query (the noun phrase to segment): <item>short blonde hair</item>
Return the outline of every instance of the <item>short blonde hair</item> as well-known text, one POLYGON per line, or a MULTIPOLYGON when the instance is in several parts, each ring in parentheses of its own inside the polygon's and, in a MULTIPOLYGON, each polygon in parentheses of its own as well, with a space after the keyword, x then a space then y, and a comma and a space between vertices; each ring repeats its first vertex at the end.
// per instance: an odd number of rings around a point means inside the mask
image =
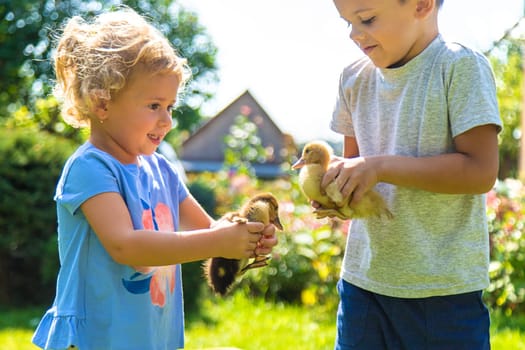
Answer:
POLYGON ((122 8, 117 11, 101 14, 89 22, 77 16, 70 19, 65 27, 57 45, 54 62, 56 77, 55 94, 63 100, 62 115, 67 123, 75 127, 85 126, 89 125, 94 102, 104 100, 109 101, 113 95, 125 86, 131 74, 139 67, 149 73, 162 73, 177 74, 181 88, 187 81, 191 74, 185 59, 180 57, 164 35, 133 10, 128 8, 122 8))

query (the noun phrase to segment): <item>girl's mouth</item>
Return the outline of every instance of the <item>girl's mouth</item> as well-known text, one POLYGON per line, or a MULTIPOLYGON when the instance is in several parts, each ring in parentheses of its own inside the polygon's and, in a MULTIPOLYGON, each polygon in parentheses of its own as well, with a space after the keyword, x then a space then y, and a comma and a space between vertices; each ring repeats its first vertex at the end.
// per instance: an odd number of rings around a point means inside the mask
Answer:
POLYGON ((157 146, 160 145, 161 141, 162 141, 163 137, 157 135, 151 134, 149 134, 147 135, 151 142, 157 146))

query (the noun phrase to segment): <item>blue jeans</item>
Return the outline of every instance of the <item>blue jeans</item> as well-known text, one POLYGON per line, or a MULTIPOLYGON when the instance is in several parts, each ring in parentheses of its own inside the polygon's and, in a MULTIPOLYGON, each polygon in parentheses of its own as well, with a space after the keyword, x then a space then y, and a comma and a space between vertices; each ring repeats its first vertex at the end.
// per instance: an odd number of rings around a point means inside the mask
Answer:
POLYGON ((341 279, 338 284, 338 290, 341 298, 337 315, 337 333, 335 349, 340 350, 352 349, 373 350, 385 349, 390 350, 404 349, 409 350, 483 350, 490 349, 489 330, 490 320, 488 311, 481 299, 482 291, 455 295, 413 299, 387 297, 366 291, 350 284, 341 279))

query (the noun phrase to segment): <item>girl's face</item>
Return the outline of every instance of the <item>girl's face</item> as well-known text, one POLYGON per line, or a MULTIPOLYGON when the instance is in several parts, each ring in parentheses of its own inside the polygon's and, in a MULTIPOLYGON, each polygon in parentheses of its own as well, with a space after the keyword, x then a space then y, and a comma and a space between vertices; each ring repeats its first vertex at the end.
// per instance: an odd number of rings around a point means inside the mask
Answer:
POLYGON ((432 1, 407 0, 403 3, 399 0, 334 0, 335 5, 342 18, 351 26, 350 37, 373 62, 379 68, 390 68, 402 66, 420 53, 437 34, 437 24, 435 30, 429 26, 428 13, 423 5, 432 1))
POLYGON ((152 155, 167 133, 171 130, 172 122, 172 109, 175 103, 179 86, 179 78, 174 74, 148 74, 142 71, 132 73, 127 85, 116 94, 104 107, 98 109, 98 120, 92 121, 91 140, 94 145, 110 154, 123 163, 127 164, 136 163, 139 155, 152 155))

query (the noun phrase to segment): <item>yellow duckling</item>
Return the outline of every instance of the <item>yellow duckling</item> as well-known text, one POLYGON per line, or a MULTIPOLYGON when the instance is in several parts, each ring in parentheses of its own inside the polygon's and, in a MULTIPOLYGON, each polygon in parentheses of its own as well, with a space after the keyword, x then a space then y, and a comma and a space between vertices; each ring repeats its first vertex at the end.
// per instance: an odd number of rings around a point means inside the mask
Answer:
POLYGON ((333 153, 332 148, 326 143, 322 141, 314 141, 305 145, 303 149, 301 158, 291 166, 294 169, 300 169, 299 178, 299 184, 305 196, 310 200, 317 201, 321 206, 314 211, 317 218, 332 217, 337 217, 344 220, 349 219, 356 218, 379 217, 383 215, 389 218, 393 217, 381 195, 377 192, 373 190, 368 191, 357 205, 350 207, 350 198, 344 199, 335 182, 331 182, 323 191, 321 184, 323 177, 326 172, 333 153))
MULTIPOLYGON (((217 293, 221 295, 225 295, 233 284, 237 276, 244 274, 247 270, 267 266, 269 258, 268 256, 256 256, 250 264, 247 259, 240 260, 217 257, 211 258, 206 261, 203 268, 209 286, 217 293)), ((246 223, 247 222, 261 222, 267 225, 271 223, 275 225, 278 229, 282 230, 283 228, 278 215, 278 203, 275 197, 270 193, 264 193, 256 195, 252 198, 237 212, 229 212, 222 217, 232 222, 246 223)))

